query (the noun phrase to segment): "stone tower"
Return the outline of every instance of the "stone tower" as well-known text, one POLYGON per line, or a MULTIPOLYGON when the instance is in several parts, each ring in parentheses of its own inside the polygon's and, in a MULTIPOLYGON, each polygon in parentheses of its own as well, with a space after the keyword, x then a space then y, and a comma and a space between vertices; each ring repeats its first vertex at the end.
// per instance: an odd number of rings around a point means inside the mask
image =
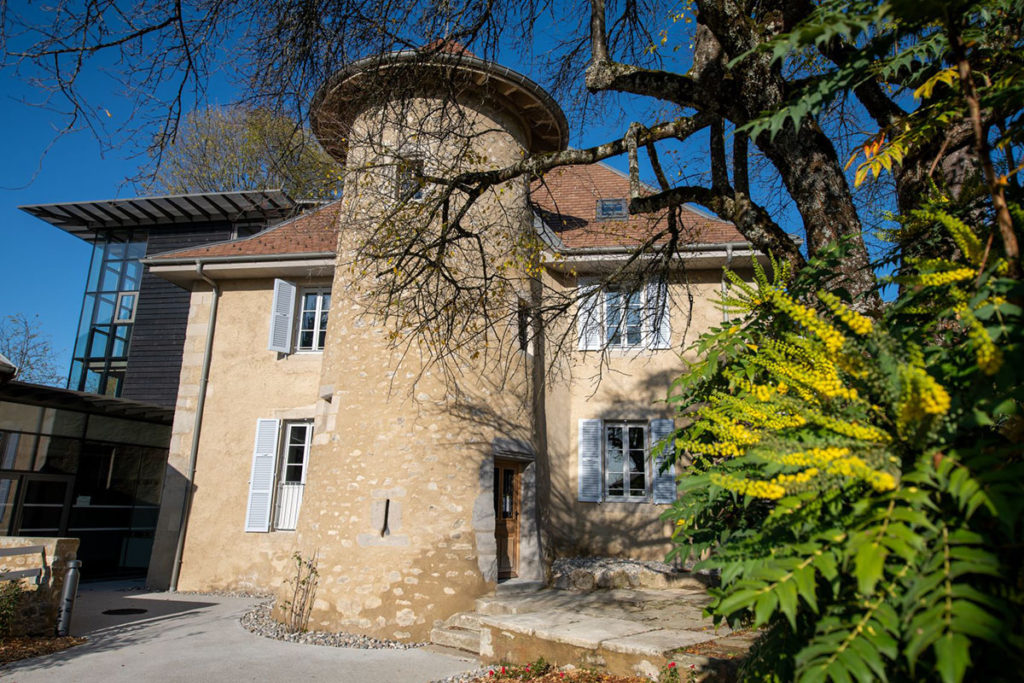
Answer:
MULTIPOLYGON (((435 189, 420 179, 507 166, 529 153, 562 150, 567 144, 567 121, 557 104, 539 86, 523 76, 448 43, 359 60, 334 75, 313 98, 313 125, 320 142, 345 166, 345 190, 330 313, 330 329, 324 355, 305 497, 296 539, 304 554, 319 553, 320 585, 308 628, 355 631, 387 639, 424 640, 437 620, 471 607, 475 598, 491 590, 500 574, 543 579, 541 526, 536 503, 538 460, 534 367, 530 354, 521 353, 499 378, 489 366, 469 356, 457 358, 448 377, 429 363, 430 347, 392 348, 397 323, 381 325, 369 305, 377 262, 367 259, 367 241, 382 259, 389 248, 405 249, 412 232, 439 230, 435 189), (506 545, 514 533, 517 546, 506 545)), ((533 229, 526 180, 514 180, 482 193, 463 221, 484 237, 485 249, 498 254, 510 249, 519 231, 533 229)), ((516 297, 529 297, 529 284, 524 276, 521 292, 507 292, 513 323, 516 297)), ((517 336, 496 336, 501 344, 517 336)))

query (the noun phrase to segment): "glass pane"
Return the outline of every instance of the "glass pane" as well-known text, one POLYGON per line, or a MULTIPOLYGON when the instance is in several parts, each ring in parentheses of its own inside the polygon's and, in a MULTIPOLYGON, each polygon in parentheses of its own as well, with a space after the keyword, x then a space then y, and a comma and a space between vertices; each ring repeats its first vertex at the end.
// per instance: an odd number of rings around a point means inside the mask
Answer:
POLYGON ((126 259, 141 259, 146 255, 147 241, 147 237, 145 233, 136 233, 133 237, 133 241, 127 246, 126 259))
POLYGON ((10 527, 13 521, 14 508, 14 504, 17 498, 19 479, 12 477, 0 477, 0 534, 7 535, 11 535, 15 530, 10 527))
POLYGON ((102 241, 94 245, 88 278, 87 282, 86 291, 96 291, 98 288, 99 281, 102 270, 102 259, 104 250, 102 241))
POLYGON ((127 244, 124 240, 125 236, 112 237, 107 250, 107 259, 125 259, 127 252, 127 244))
POLYGON ((101 374, 94 370, 87 370, 85 380, 81 390, 90 393, 99 393, 101 374))
POLYGON ((515 474, 514 470, 508 469, 503 469, 502 502, 502 518, 511 518, 513 515, 514 480, 515 474))
POLYGON ((116 293, 99 294, 93 319, 94 324, 109 324, 113 319, 117 297, 116 293))
POLYGON ((622 427, 609 427, 608 430, 606 456, 607 457, 606 468, 609 472, 622 472, 624 463, 622 427))
POLYGON ((109 337, 109 327, 104 326, 94 328, 90 345, 88 355, 92 357, 105 357, 107 349, 107 344, 109 337))
POLYGON ((284 482, 289 483, 301 483, 302 479, 302 468, 301 461, 299 465, 286 465, 283 477, 284 482))
POLYGON ((299 348, 304 350, 308 350, 313 348, 313 340, 314 336, 312 331, 302 331, 300 335, 299 344, 299 348))
POLYGON ((118 290, 120 283, 120 262, 107 262, 103 265, 98 289, 102 291, 114 291, 118 290))
POLYGON ((644 431, 643 427, 629 427, 629 449, 645 449, 645 444, 644 431))
POLYGON ((126 290, 137 290, 140 286, 142 274, 142 264, 136 261, 129 261, 124 263, 122 269, 123 273, 123 277, 121 285, 121 289, 126 290))
POLYGON ((134 315, 136 296, 134 293, 123 293, 119 296, 116 316, 116 320, 121 321, 130 321, 134 315))
POLYGON ((605 296, 606 306, 606 337, 608 345, 617 345, 621 344, 621 330, 622 316, 620 296, 619 292, 614 291, 607 291, 605 296))
POLYGON ((293 425, 289 427, 289 444, 294 445, 304 445, 306 438, 306 431, 308 427, 305 425, 293 425))
POLYGON ((322 330, 319 335, 318 342, 316 349, 323 349, 325 344, 325 330, 322 330))
POLYGON ((69 377, 68 388, 74 390, 79 390, 80 384, 82 380, 83 363, 77 360, 73 362, 69 377))
POLYGON ((302 316, 301 325, 301 329, 306 330, 313 330, 316 320, 316 316, 314 311, 305 311, 302 316))
POLYGON ((619 473, 609 473, 608 478, 608 486, 607 495, 610 497, 624 497, 624 491, 623 474, 619 473))
POLYGON ((646 495, 646 476, 642 473, 635 473, 630 475, 630 489, 629 496, 642 496, 646 495))
POLYGON ((642 324, 642 312, 639 293, 634 292, 629 295, 627 304, 626 335, 626 344, 630 346, 638 346, 641 344, 642 324))

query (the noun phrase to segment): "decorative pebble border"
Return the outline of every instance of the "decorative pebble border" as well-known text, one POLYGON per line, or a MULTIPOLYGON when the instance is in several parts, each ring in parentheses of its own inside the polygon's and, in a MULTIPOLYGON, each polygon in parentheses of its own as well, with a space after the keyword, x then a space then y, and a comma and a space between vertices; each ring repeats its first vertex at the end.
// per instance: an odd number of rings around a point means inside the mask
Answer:
POLYGON ((362 635, 340 632, 323 632, 319 631, 289 632, 285 626, 271 617, 273 599, 262 601, 239 619, 243 627, 255 634, 265 637, 284 641, 332 647, 345 647, 363 649, 387 649, 402 650, 419 648, 427 643, 409 643, 397 641, 383 640, 362 635))

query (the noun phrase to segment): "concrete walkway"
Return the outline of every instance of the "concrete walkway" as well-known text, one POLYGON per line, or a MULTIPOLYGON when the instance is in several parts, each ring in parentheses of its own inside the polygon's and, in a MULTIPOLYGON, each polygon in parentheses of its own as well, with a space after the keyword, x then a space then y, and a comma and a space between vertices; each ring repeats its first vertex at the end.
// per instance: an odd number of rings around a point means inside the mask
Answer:
POLYGON ((365 650, 297 644, 268 639, 248 632, 239 623, 239 617, 256 603, 255 599, 146 592, 137 583, 83 583, 73 617, 72 635, 88 637, 87 643, 59 653, 0 667, 0 679, 26 683, 96 681, 111 683, 233 681, 328 681, 342 683, 432 681, 477 668, 479 661, 470 656, 461 656, 432 647, 407 650, 365 650), (101 612, 113 609, 145 609, 146 613, 131 615, 105 615, 101 612))

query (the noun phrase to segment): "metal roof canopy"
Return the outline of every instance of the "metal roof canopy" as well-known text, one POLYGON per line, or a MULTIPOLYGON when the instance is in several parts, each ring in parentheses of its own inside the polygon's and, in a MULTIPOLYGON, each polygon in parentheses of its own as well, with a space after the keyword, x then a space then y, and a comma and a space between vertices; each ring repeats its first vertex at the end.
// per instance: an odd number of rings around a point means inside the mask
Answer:
POLYGON ((93 241, 92 231, 99 229, 145 227, 175 224, 226 221, 236 222, 257 219, 272 219, 287 216, 298 208, 299 204, 280 189, 158 196, 137 198, 28 205, 17 207, 28 213, 86 241, 93 241))
POLYGON ((0 384, 0 400, 108 416, 164 425, 172 425, 174 409, 147 403, 47 386, 12 381, 0 384))

